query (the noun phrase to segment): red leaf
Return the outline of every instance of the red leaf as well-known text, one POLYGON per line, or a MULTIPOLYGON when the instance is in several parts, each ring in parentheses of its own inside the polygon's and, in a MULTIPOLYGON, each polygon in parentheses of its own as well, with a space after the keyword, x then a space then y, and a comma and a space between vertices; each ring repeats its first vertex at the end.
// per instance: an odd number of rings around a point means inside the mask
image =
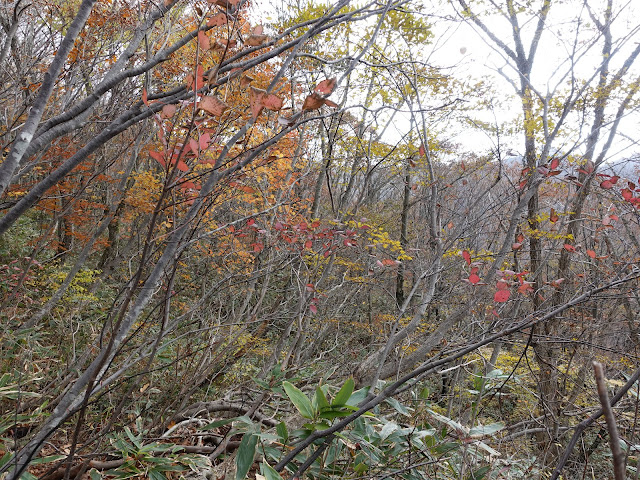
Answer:
POLYGON ((220 117, 228 107, 225 103, 214 96, 203 96, 198 104, 198 108, 199 108, 212 115, 220 117))
POLYGON ((203 68, 201 64, 196 67, 195 78, 193 74, 188 74, 185 81, 188 89, 198 90, 203 87, 204 82, 203 81, 203 68))
POLYGON ((624 200, 630 202, 633 197, 633 193, 627 188, 626 188, 621 191, 624 200))
POLYGON ((531 282, 523 282, 518 288, 518 292, 522 294, 526 294, 534 291, 531 282))
POLYGON ((317 306, 314 304, 313 304, 309 306, 309 310, 314 314, 317 314, 317 306))
POLYGON ((302 106, 302 110, 314 110, 318 109, 324 105, 325 101, 321 96, 316 93, 312 93, 311 95, 307 96, 302 106))
POLYGON ((221 12, 207 19, 207 26, 211 27, 223 25, 227 23, 228 19, 227 15, 225 13, 221 12))
POLYGON ((247 226, 251 226, 255 224, 255 219, 252 218, 247 221, 247 226))
POLYGON ((513 250, 517 250, 521 248, 522 247, 522 243, 518 242, 519 243, 514 243, 512 244, 512 248, 513 250))
POLYGON ((198 42, 201 50, 206 51, 208 51, 211 47, 209 38, 208 37, 203 31, 199 31, 198 34, 198 42))
POLYGON ((605 180, 600 183, 600 187, 604 189, 609 189, 613 188, 614 184, 611 180, 605 180))
POLYGON ((142 95, 142 100, 144 104, 148 107, 149 105, 147 92, 146 88, 143 88, 142 95))
POLYGON ((206 150, 208 147, 211 140, 210 135, 209 133, 204 133, 199 137, 198 142, 201 150, 206 150))
POLYGON ((258 46, 266 42, 268 38, 268 36, 263 34, 250 34, 246 39, 244 43, 249 46, 258 46))
POLYGON ((305 243, 305 248, 307 249, 311 249, 313 245, 313 242, 311 240, 307 240, 305 243))
POLYGON ((573 252, 572 253, 576 252, 576 248, 572 245, 564 243, 563 248, 569 252, 573 252))
POLYGON ((337 82, 335 77, 328 79, 324 80, 319 83, 314 90, 314 92, 326 97, 330 95, 334 91, 337 82))
POLYGON ((327 99, 325 99, 324 102, 324 104, 332 108, 339 108, 339 105, 332 101, 327 99))
POLYGON ((260 114, 264 107, 261 100, 262 96, 265 92, 264 90, 258 89, 254 87, 251 87, 250 92, 250 103, 252 115, 255 120, 260 114))
POLYGON ((159 163, 164 168, 166 168, 166 162, 164 158, 164 154, 156 151, 149 151, 149 155, 159 163))
POLYGON ((166 119, 170 118, 174 116, 177 110, 177 109, 176 105, 168 104, 170 105, 164 105, 161 111, 161 118, 166 119))
POLYGON ((462 253, 462 256, 468 265, 472 264, 471 263, 471 258, 470 253, 466 250, 465 249, 462 253))
POLYGON ((326 258, 329 257, 331 255, 331 251, 330 250, 326 250, 323 255, 325 259, 326 258))
POLYGON ((425 148, 423 144, 421 144, 419 148, 419 155, 423 157, 424 157, 426 153, 425 148))
POLYGON ((190 169, 189 168, 187 165, 187 164, 180 160, 179 162, 178 160, 177 166, 178 170, 185 172, 186 172, 190 169))
POLYGON ((306 290, 310 292, 313 292, 315 289, 314 285, 310 283, 306 284, 306 290))
POLYGON ((559 165, 560 161, 558 158, 553 158, 550 164, 550 170, 556 170, 559 165))
POLYGON ((473 273, 475 274, 471 274, 468 279, 470 283, 474 285, 478 283, 480 281, 480 277, 477 274, 473 273))
POLYGON ((616 185, 619 179, 619 176, 613 176, 610 178, 610 182, 614 185, 616 185))
POLYGON ((283 100, 279 97, 273 94, 263 94, 261 98, 262 105, 266 108, 273 111, 279 111, 283 106, 283 100))
POLYGON ((593 250, 587 249, 586 251, 587 255, 593 259, 597 258, 596 257, 596 252, 593 250))
POLYGON ((257 243, 252 244, 254 253, 255 252, 260 252, 264 249, 264 245, 260 242, 255 242, 257 243))
POLYGON ((509 284, 506 282, 502 280, 501 280, 496 283, 496 288, 499 290, 508 290, 509 288, 509 284))
POLYGON ((212 4, 220 6, 229 9, 236 6, 239 2, 241 0, 208 0, 210 4, 212 4))
POLYGON ((503 303, 507 301, 509 299, 510 295, 510 291, 508 290, 499 290, 495 293, 494 297, 494 301, 499 303, 503 303))

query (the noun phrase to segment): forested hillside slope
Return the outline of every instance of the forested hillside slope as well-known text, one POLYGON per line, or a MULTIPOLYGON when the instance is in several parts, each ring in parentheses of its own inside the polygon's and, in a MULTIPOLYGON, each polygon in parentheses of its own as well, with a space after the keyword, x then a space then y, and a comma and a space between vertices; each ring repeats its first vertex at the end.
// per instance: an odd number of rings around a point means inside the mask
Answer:
POLYGON ((640 30, 637 4, 616 0, 551 0, 488 2, 480 0, 274 1, 269 4, 248 0, 11 0, 0 4, 0 145, 0 479, 206 478, 225 479, 422 479, 639 478, 640 220, 639 138, 640 30))

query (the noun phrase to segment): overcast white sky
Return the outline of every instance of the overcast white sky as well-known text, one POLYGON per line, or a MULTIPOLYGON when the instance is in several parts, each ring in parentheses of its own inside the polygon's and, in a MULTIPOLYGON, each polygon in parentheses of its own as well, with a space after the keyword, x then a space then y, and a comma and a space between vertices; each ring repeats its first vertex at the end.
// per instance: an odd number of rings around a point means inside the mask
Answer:
MULTIPOLYGON (((540 93, 545 94, 565 85, 572 70, 577 77, 591 78, 601 58, 602 41, 588 49, 588 43, 594 36, 594 26, 581 0, 569 0, 564 2, 554 2, 548 21, 548 26, 542 37, 532 72, 532 82, 540 93), (572 66, 569 61, 576 38, 579 45, 575 55, 576 63, 572 66), (581 23, 578 29, 578 18, 581 23)), ((483 121, 508 121, 520 114, 520 106, 513 87, 498 73, 500 69, 512 79, 518 78, 509 65, 503 52, 493 48, 477 27, 462 23, 456 24, 444 20, 434 23, 437 44, 431 58, 434 62, 444 65, 457 64, 452 72, 460 76, 489 77, 495 86, 497 100, 504 100, 511 96, 512 100, 490 112, 478 113, 483 121)), ((615 72, 640 40, 638 29, 640 21, 640 0, 615 1, 614 42, 630 35, 612 59, 611 70, 615 72)), ((624 120, 619 129, 620 135, 610 154, 611 158, 617 159, 640 151, 640 147, 637 143, 640 136, 640 115, 634 113, 624 120)), ((506 19, 496 15, 483 18, 488 27, 512 49, 511 28, 506 19)), ((491 148, 496 140, 479 133, 465 129, 457 133, 455 139, 463 144, 491 148)), ((529 45, 536 19, 532 17, 529 22, 522 23, 523 34, 527 39, 525 48, 529 45)), ((522 151, 522 139, 516 138, 506 142, 508 147, 518 151, 522 151)), ((593 10, 601 12, 606 4, 605 0, 590 0, 593 10)), ((640 60, 633 68, 636 77, 640 74, 640 60)), ((436 6, 433 11, 442 14, 442 10, 436 6)), ((473 9, 479 2, 469 1, 473 9)), ((534 1, 534 6, 543 3, 534 1)))

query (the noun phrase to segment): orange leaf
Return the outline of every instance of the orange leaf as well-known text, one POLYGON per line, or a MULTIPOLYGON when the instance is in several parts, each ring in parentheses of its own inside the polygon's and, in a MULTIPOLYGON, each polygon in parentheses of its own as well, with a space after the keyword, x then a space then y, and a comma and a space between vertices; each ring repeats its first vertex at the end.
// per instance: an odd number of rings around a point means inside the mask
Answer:
POLYGON ((593 259, 597 258, 596 257, 596 252, 593 250, 587 249, 586 251, 587 255, 593 259))
POLYGON ((559 219, 559 217, 553 208, 551 208, 550 215, 550 221, 553 223, 557 222, 559 219))
POLYGON ((564 244, 563 247, 563 248, 569 252, 573 252, 572 253, 576 252, 576 248, 572 245, 568 244, 564 244))
POLYGON ((221 116, 228 107, 225 103, 214 96, 203 96, 200 101, 198 105, 199 108, 212 115, 217 117, 221 116))
POLYGON ((325 99, 324 102, 324 104, 332 108, 337 108, 340 106, 334 102, 327 99, 325 99))

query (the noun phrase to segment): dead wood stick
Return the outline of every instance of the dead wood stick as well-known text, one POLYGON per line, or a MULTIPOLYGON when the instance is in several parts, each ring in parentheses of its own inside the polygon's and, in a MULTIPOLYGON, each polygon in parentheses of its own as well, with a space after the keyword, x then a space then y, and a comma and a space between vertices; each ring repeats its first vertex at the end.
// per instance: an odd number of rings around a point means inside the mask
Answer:
POLYGON ((609 435, 609 443, 613 458, 614 476, 615 480, 625 480, 625 456, 620 445, 620 441, 615 419, 608 395, 602 364, 598 362, 593 362, 594 371, 598 395, 606 422, 609 435))

